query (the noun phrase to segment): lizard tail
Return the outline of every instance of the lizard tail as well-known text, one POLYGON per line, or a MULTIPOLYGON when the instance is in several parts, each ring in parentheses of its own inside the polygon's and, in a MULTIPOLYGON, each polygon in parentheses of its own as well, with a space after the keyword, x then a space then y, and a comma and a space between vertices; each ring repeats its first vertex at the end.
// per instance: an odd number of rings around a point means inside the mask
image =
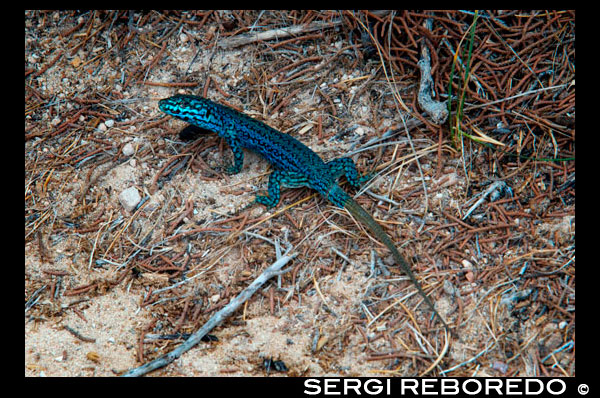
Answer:
POLYGON ((430 308, 442 323, 447 330, 451 332, 450 328, 435 308, 431 300, 425 293, 403 256, 399 253, 394 244, 389 236, 373 218, 370 214, 363 209, 358 203, 348 196, 344 205, 345 208, 357 219, 368 228, 368 230, 390 250, 396 263, 400 265, 403 270, 408 276, 430 308))

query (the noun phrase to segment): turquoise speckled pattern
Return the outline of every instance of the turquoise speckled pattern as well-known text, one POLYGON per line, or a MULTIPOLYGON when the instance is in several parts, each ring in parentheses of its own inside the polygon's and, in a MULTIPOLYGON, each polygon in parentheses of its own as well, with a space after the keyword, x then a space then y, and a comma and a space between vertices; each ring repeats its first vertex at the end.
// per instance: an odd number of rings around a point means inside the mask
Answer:
POLYGON ((343 207, 349 196, 343 190, 334 190, 338 178, 344 175, 353 187, 359 187, 361 181, 353 161, 349 158, 339 158, 326 163, 314 152, 300 141, 240 112, 202 97, 187 95, 177 95, 159 101, 159 108, 164 112, 196 126, 213 131, 226 140, 234 153, 234 165, 227 171, 237 174, 242 168, 244 156, 242 148, 246 148, 259 153, 271 163, 275 169, 269 180, 268 196, 257 196, 256 201, 270 208, 278 204, 280 196, 280 187, 294 188, 304 186, 314 189, 336 206, 343 207))

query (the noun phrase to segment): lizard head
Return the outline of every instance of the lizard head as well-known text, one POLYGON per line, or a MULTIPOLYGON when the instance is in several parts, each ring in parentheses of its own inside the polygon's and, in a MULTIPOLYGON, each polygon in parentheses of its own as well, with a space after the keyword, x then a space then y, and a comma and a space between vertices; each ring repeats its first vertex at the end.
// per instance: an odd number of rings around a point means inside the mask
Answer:
POLYGON ((202 128, 211 129, 216 122, 214 112, 211 112, 217 104, 205 98, 191 95, 176 95, 171 97, 160 100, 158 104, 160 110, 167 114, 178 118, 184 121, 202 128))

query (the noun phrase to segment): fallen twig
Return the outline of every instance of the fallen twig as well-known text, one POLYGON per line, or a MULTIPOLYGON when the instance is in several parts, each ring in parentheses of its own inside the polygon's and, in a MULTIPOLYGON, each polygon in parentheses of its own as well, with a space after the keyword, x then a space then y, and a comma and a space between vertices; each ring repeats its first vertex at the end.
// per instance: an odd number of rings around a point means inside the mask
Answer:
MULTIPOLYGON (((432 96, 434 84, 431 75, 431 63, 429 50, 425 42, 425 38, 423 38, 421 45, 421 58, 417 64, 421 72, 421 78, 418 95, 418 102, 420 106, 430 117, 433 123, 440 125, 446 121, 448 116, 448 110, 446 102, 440 102, 433 99, 432 96)), ((428 18, 425 23, 427 29, 431 31, 432 20, 428 18)))
POLYGON ((489 200, 494 201, 498 199, 506 192, 512 195, 512 190, 507 185, 504 181, 496 181, 489 186, 483 194, 481 194, 481 198, 468 210, 462 218, 464 220, 484 201, 487 196, 491 195, 489 200))
POLYGON ((317 30, 329 28, 336 26, 342 23, 342 19, 337 19, 330 22, 320 21, 315 21, 307 25, 299 25, 283 28, 279 28, 257 33, 253 32, 220 40, 218 46, 222 48, 234 48, 255 42, 276 39, 282 39, 290 36, 297 35, 317 30))
POLYGON ((199 343, 206 334, 221 323, 230 316, 245 302, 266 282, 271 278, 287 271, 280 269, 297 255, 293 254, 289 256, 284 255, 268 268, 264 270, 262 274, 243 291, 222 309, 214 314, 199 330, 194 333, 182 344, 172 351, 152 361, 141 366, 128 371, 121 376, 126 377, 135 377, 142 376, 152 371, 165 366, 169 364, 199 343))

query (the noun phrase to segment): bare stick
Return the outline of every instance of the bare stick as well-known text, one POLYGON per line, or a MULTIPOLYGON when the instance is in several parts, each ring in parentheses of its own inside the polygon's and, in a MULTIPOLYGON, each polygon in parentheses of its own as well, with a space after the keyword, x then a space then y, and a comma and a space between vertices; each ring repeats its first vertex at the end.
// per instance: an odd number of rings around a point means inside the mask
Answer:
POLYGON ((287 271, 287 270, 280 271, 283 266, 296 256, 296 253, 289 256, 286 255, 280 258, 268 268, 242 292, 228 303, 225 307, 216 313, 197 331, 193 334, 182 344, 172 351, 156 359, 137 368, 130 370, 122 375, 124 377, 138 377, 169 364, 199 343, 206 334, 221 323, 230 316, 261 287, 266 282, 271 278, 287 271))
POLYGON ((287 37, 301 34, 317 30, 329 28, 339 25, 343 22, 341 19, 337 19, 330 22, 319 21, 315 21, 307 25, 297 25, 289 27, 273 29, 272 30, 256 33, 255 32, 240 35, 225 39, 221 39, 218 44, 219 47, 226 48, 233 48, 255 42, 276 39, 282 39, 287 37))
MULTIPOLYGON (((447 105, 446 102, 440 102, 433 99, 432 96, 434 84, 431 75, 430 54, 425 42, 425 37, 422 41, 421 58, 418 63, 421 73, 421 80, 418 95, 418 102, 421 107, 431 118, 434 124, 442 125, 447 119, 448 115, 447 105)), ((425 23, 427 29, 431 30, 432 20, 428 18, 425 23)))

